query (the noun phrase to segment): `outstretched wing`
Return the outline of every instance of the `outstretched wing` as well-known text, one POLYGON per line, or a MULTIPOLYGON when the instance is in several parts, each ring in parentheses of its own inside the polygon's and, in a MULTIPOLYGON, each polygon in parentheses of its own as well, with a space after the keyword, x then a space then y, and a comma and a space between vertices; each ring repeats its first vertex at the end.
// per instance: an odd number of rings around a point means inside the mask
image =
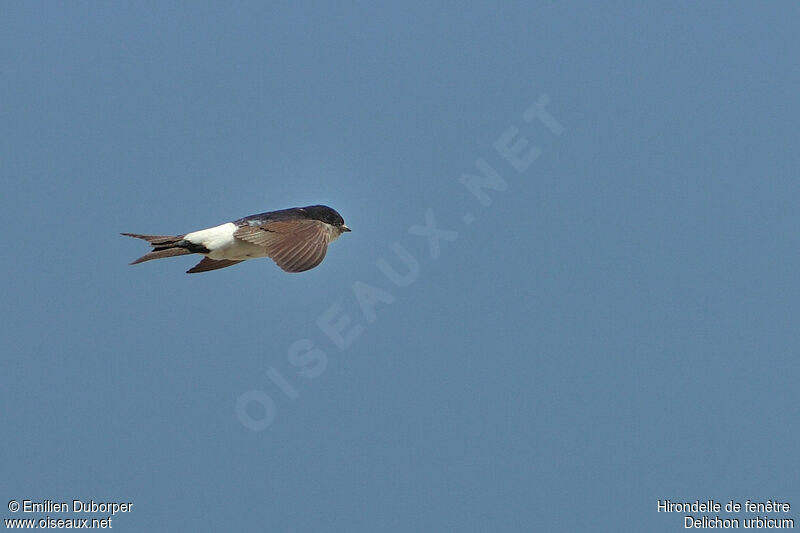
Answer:
POLYGON ((283 220, 269 222, 255 226, 248 225, 239 227, 234 233, 234 237, 265 248, 266 253, 282 269, 287 272, 302 272, 313 268, 320 264, 325 256, 330 239, 330 232, 326 224, 317 220, 283 220))
POLYGON ((215 260, 205 257, 196 265, 186 272, 189 273, 196 273, 209 271, 228 267, 242 262, 238 260, 229 260, 225 259, 221 260, 215 260))

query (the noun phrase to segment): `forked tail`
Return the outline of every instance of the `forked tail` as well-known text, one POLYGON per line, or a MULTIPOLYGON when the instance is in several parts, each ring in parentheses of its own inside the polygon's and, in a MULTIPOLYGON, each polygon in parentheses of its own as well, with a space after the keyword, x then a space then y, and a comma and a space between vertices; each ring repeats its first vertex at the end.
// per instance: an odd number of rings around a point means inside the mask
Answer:
POLYGON ((128 233, 120 233, 122 235, 145 240, 153 246, 153 250, 141 257, 130 263, 132 265, 152 260, 189 254, 197 252, 199 250, 192 250, 191 244, 184 240, 182 236, 169 236, 147 235, 128 233))

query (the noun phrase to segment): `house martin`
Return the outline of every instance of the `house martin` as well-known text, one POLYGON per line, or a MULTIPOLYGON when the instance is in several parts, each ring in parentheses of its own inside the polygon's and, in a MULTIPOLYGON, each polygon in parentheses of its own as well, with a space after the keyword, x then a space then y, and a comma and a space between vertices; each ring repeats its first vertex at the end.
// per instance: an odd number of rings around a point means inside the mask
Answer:
POLYGON ((213 227, 175 236, 149 235, 126 233, 122 235, 146 240, 154 249, 130 264, 136 264, 151 260, 190 254, 200 254, 206 256, 186 273, 204 272, 228 267, 249 259, 264 257, 269 257, 283 270, 290 273, 301 272, 314 268, 323 261, 329 244, 338 238, 342 233, 351 231, 344 223, 342 216, 332 208, 322 205, 315 205, 268 212, 249 216, 213 227))

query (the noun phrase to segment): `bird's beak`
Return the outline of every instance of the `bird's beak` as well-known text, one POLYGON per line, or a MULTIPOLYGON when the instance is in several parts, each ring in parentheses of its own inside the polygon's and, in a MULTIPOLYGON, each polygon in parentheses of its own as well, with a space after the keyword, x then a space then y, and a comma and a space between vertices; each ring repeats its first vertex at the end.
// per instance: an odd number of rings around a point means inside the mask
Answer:
POLYGON ((343 224, 341 227, 341 231, 344 232, 351 232, 351 229, 345 225, 343 224))

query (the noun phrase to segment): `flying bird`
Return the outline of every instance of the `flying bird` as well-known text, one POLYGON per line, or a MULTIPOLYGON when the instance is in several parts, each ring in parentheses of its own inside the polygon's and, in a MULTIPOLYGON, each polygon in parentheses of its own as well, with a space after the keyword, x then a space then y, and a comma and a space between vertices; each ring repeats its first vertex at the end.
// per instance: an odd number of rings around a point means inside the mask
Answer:
POLYGON ((206 256, 186 273, 204 272, 228 267, 249 259, 264 257, 269 257, 284 271, 293 273, 306 271, 319 265, 325 257, 328 245, 339 237, 342 233, 351 231, 344 223, 342 216, 332 208, 322 205, 315 205, 268 212, 249 216, 213 227, 175 236, 122 233, 123 235, 146 240, 154 249, 130 264, 136 264, 151 260, 190 254, 201 254, 206 256))

